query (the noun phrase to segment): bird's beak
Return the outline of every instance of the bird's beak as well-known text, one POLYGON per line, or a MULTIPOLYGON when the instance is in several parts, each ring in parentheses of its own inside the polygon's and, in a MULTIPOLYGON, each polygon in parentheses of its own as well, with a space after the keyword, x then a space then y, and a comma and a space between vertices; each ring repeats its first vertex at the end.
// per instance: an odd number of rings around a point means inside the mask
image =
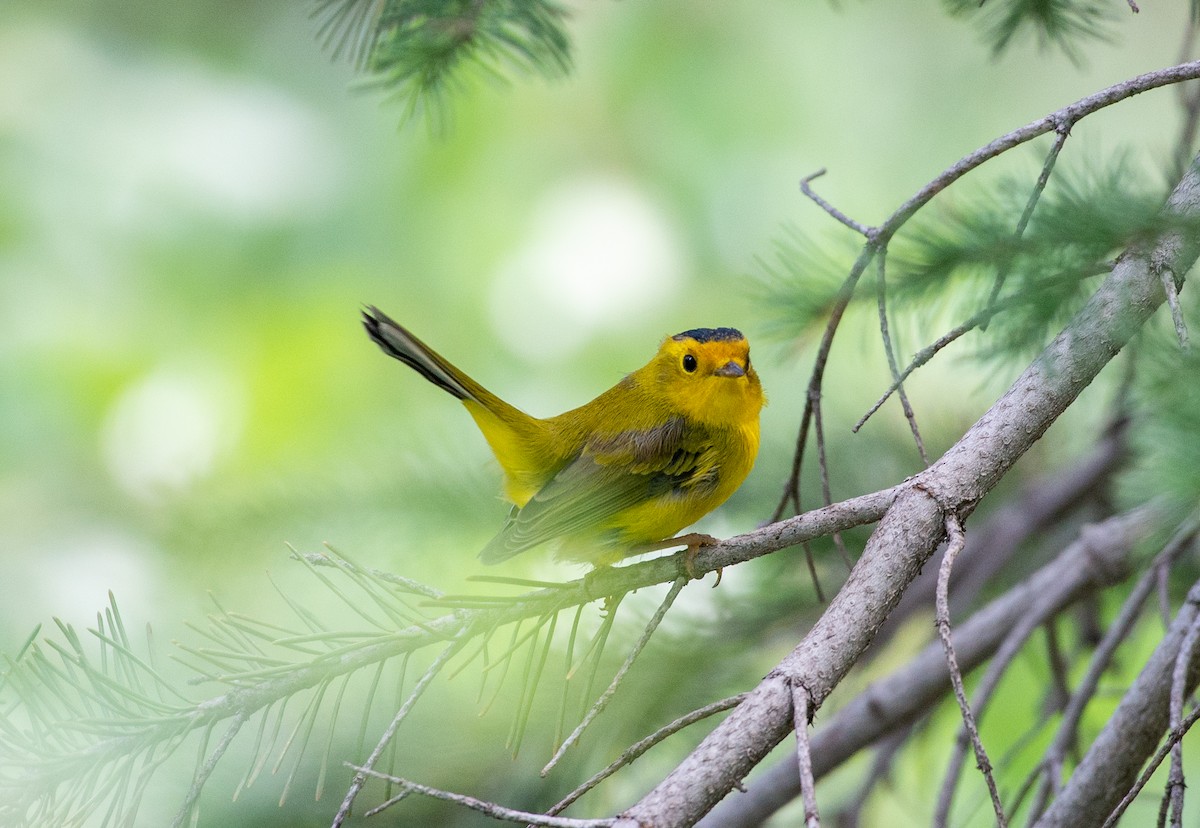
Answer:
POLYGON ((746 371, 735 361, 731 360, 714 372, 718 376, 734 378, 744 376, 746 371))

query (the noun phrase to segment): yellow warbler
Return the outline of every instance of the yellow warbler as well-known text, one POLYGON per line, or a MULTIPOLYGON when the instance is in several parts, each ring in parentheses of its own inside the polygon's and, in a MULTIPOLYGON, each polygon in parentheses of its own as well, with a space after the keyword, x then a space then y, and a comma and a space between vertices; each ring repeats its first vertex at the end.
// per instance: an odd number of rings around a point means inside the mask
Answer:
POLYGON ((381 348, 463 402, 489 444, 505 474, 504 492, 514 505, 502 529, 479 553, 484 563, 496 563, 545 542, 557 540, 559 557, 603 566, 640 552, 687 544, 692 557, 699 545, 714 540, 705 535, 672 536, 724 502, 743 482, 753 465, 759 446, 759 415, 765 399, 743 335, 733 328, 699 328, 665 338, 653 359, 587 404, 554 417, 538 420, 491 393, 373 306, 362 314, 367 333, 381 348))

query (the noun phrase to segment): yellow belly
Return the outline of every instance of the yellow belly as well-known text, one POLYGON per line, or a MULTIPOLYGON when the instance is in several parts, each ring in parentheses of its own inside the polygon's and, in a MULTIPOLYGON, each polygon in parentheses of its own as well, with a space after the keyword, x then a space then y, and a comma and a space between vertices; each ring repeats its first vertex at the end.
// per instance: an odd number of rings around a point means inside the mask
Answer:
POLYGON ((563 539, 558 554, 560 558, 602 565, 609 565, 638 552, 638 546, 667 540, 725 502, 743 483, 753 466, 758 446, 758 426, 757 422, 729 431, 725 443, 717 446, 717 480, 715 485, 691 490, 686 489, 671 491, 621 511, 591 531, 563 539))

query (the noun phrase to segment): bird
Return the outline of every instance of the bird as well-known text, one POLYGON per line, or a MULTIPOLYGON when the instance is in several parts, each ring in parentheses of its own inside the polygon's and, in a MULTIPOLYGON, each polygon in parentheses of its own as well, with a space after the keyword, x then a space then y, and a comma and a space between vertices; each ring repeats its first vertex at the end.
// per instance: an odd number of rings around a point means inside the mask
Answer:
POLYGON ((462 402, 488 443, 504 473, 503 492, 512 507, 501 529, 478 554, 484 564, 495 564, 552 541, 559 559, 602 567, 643 552, 687 546, 686 567, 689 577, 700 546, 717 542, 713 537, 697 533, 675 535, 726 501, 750 474, 760 444, 760 412, 766 401, 760 381, 750 361, 749 345, 743 333, 732 327, 696 328, 664 338, 652 360, 585 405, 550 418, 535 418, 494 395, 376 307, 365 307, 362 321, 368 335, 383 350, 462 402))

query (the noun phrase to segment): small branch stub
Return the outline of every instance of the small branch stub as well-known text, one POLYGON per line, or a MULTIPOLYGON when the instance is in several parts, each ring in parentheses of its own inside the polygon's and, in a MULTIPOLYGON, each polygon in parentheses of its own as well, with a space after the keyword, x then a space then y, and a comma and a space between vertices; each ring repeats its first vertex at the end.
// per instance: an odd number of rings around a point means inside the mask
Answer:
POLYGON ((811 752, 807 731, 809 725, 811 702, 809 691, 802 683, 792 681, 791 686, 793 709, 793 720, 797 743, 797 756, 802 796, 805 814, 805 828, 821 828, 815 793, 815 782, 811 752))

